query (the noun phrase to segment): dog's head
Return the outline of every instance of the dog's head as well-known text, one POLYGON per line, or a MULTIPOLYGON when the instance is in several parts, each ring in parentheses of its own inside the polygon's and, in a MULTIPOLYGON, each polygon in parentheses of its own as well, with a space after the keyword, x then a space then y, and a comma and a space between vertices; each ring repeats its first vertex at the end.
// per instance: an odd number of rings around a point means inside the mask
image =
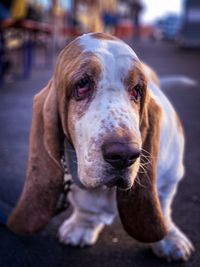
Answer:
POLYGON ((109 40, 101 39, 101 35, 94 34, 92 35, 87 35, 77 40, 80 48, 80 59, 73 67, 73 71, 70 75, 69 93, 69 97, 67 126, 70 138, 76 152, 78 161, 78 174, 83 185, 88 188, 95 188, 99 186, 106 185, 110 186, 117 185, 122 188, 126 189, 131 187, 138 171, 142 146, 142 139, 140 129, 140 125, 143 108, 146 97, 146 82, 145 77, 142 71, 142 66, 134 52, 125 43, 113 38, 109 40))
POLYGON ((76 152, 79 179, 85 188, 95 188, 105 185, 109 187, 114 186, 118 187, 117 197, 120 216, 126 230, 134 237, 143 242, 152 242, 162 239, 166 231, 163 221, 156 189, 156 160, 158 155, 159 137, 159 125, 160 109, 150 96, 147 79, 144 73, 143 66, 131 48, 123 42, 111 36, 97 33, 84 35, 78 38, 68 45, 60 54, 53 77, 47 86, 35 98, 30 143, 30 148, 27 177, 23 191, 17 206, 9 218, 8 225, 17 232, 30 233, 37 231, 46 225, 55 212, 56 205, 63 182, 63 173, 60 164, 60 158, 63 151, 63 142, 66 137, 76 152), (148 167, 144 166, 149 162, 148 167))

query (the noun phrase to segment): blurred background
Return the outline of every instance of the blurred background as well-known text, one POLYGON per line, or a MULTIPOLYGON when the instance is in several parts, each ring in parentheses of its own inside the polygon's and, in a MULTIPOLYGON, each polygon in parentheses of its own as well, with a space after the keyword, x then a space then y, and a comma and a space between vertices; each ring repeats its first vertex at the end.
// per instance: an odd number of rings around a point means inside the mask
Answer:
POLYGON ((106 228, 95 246, 85 250, 73 249, 69 247, 60 246, 56 238, 56 232, 63 219, 70 214, 70 210, 53 219, 49 226, 42 233, 30 238, 17 237, 6 228, 5 223, 21 192, 25 178, 28 153, 28 143, 31 121, 33 96, 46 85, 52 74, 57 56, 60 50, 73 39, 83 33, 97 31, 113 34, 122 39, 130 45, 142 60, 154 68, 160 77, 176 76, 184 76, 188 82, 185 86, 179 84, 165 92, 172 102, 180 115, 185 130, 186 142, 185 164, 186 168, 185 178, 180 184, 179 193, 175 199, 173 206, 173 216, 175 221, 194 243, 197 250, 191 261, 175 266, 194 267, 200 266, 200 234, 199 230, 200 222, 200 173, 199 169, 200 157, 200 108, 200 0, 194 0, 73 0, 0 0, 0 239, 0 267, 65 266, 85 266, 132 267, 151 266, 155 267, 172 266, 154 257, 149 251, 135 244, 131 238, 127 236, 117 218, 113 227, 106 228))
POLYGON ((59 50, 64 46, 73 38, 85 32, 103 31, 117 36, 123 39, 143 39, 155 41, 170 41, 180 48, 187 47, 200 47, 200 4, 198 0, 165 0, 163 1, 155 0, 71 0, 0 0, 0 80, 12 80, 13 76, 19 74, 21 67, 21 73, 26 79, 30 75, 34 62, 41 59, 45 63, 49 64, 53 56, 53 53, 59 50), (39 59, 37 59, 37 54, 40 51, 39 59))

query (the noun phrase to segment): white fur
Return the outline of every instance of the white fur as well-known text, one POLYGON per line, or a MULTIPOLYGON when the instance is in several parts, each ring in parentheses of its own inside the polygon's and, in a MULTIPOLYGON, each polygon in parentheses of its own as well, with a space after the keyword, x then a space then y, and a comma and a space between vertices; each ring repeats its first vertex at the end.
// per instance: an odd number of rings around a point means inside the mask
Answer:
MULTIPOLYGON (((87 111, 82 118, 76 118, 75 128, 76 140, 79 140, 75 146, 78 160, 78 173, 81 181, 85 186, 90 188, 102 185, 105 181, 105 177, 102 176, 102 171, 104 167, 103 159, 100 152, 100 148, 102 144, 101 137, 119 126, 119 122, 123 121, 124 131, 132 131, 141 145, 141 138, 138 123, 138 114, 134 114, 129 102, 127 94, 124 90, 122 82, 123 77, 127 74, 133 61, 138 59, 133 50, 121 41, 110 41, 91 38, 90 33, 79 38, 84 51, 92 51, 97 55, 102 63, 104 71, 97 93, 87 111), (85 167, 87 170, 87 177, 84 177, 85 167), (91 169, 91 164, 95 165, 95 169, 91 169), (92 158, 89 152, 92 152, 92 158)), ((182 132, 177 125, 176 114, 170 102, 162 92, 151 80, 149 83, 151 95, 162 109, 160 141, 160 148, 157 171, 157 188, 165 220, 169 230, 169 234, 161 241, 150 245, 155 254, 168 260, 187 260, 194 248, 190 241, 174 224, 171 217, 171 204, 177 188, 178 183, 183 176, 184 172, 183 160, 184 144, 184 137, 182 132)), ((116 213, 115 194, 115 189, 110 190, 103 186, 96 189, 83 190, 75 185, 69 197, 74 208, 74 212, 70 219, 66 220, 59 229, 59 237, 60 241, 66 244, 79 245, 89 245, 94 244, 105 224, 111 224, 116 213)), ((132 171, 136 176, 139 164, 134 164, 132 171)))

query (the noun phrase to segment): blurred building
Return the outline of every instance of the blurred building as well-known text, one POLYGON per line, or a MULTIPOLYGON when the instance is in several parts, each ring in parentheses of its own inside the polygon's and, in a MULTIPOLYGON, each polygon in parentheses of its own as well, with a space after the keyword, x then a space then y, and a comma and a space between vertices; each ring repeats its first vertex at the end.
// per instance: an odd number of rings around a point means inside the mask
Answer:
POLYGON ((182 26, 180 31, 179 40, 180 45, 186 47, 200 47, 200 1, 198 0, 185 0, 184 3, 184 11, 182 21, 182 26))
MULTIPOLYGON (((116 35, 121 38, 131 37, 135 34, 136 30, 134 30, 133 19, 133 12, 132 8, 133 2, 132 0, 76 0, 72 1, 73 5, 73 12, 76 19, 78 23, 80 33, 82 32, 101 31, 116 35)), ((143 37, 147 37, 151 35, 152 31, 152 27, 148 25, 141 25, 141 34, 143 37)))
POLYGON ((178 34, 180 30, 181 24, 181 17, 175 14, 169 14, 155 21, 154 35, 152 37, 156 39, 154 40, 176 40, 178 34))

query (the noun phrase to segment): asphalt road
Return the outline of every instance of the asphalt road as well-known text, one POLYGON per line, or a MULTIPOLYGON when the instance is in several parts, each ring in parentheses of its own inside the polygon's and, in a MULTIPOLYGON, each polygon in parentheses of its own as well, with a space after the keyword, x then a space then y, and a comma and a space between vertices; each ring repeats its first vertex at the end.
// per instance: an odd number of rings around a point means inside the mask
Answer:
MULTIPOLYGON (((162 267, 173 266, 196 267, 200 266, 200 178, 200 172, 199 168, 200 160, 200 62, 200 51, 186 51, 177 49, 173 44, 167 43, 142 42, 134 44, 134 49, 142 59, 153 67, 161 76, 182 74, 195 79, 199 84, 194 87, 174 88, 166 93, 174 104, 184 125, 186 137, 186 148, 185 159, 186 171, 185 178, 181 183, 173 205, 173 216, 175 221, 193 242, 196 248, 196 252, 188 263, 168 263, 155 257, 148 249, 139 246, 124 232, 118 218, 112 227, 106 227, 96 245, 90 248, 82 249, 67 247, 60 244, 56 238, 56 229, 68 212, 52 220, 47 228, 41 233, 32 237, 19 237, 10 232, 4 225, 0 223, 0 267, 7 267, 72 267, 100 266, 117 267, 162 267)), ((47 69, 34 70, 31 80, 20 80, 13 83, 1 85, 0 92, 0 220, 4 220, 3 216, 9 213, 16 201, 21 191, 25 175, 27 158, 29 129, 31 120, 32 100, 33 95, 43 87, 51 76, 51 67, 47 69)))

